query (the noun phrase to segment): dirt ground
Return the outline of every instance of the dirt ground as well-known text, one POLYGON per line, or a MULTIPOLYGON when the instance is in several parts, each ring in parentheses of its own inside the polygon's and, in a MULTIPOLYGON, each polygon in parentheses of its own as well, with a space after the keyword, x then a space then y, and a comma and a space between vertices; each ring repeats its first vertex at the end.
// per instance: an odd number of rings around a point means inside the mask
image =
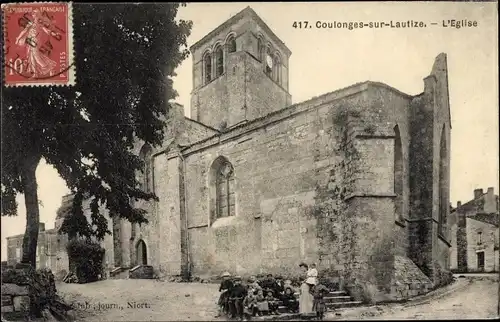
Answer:
MULTIPOLYGON (((61 283, 57 285, 59 293, 77 309, 79 321, 187 321, 191 320, 202 321, 216 320, 216 302, 218 298, 218 285, 212 284, 190 283, 177 283, 161 282, 153 280, 107 280, 99 282, 81 285, 61 283)), ((476 276, 467 278, 471 282, 455 290, 432 298, 425 299, 424 303, 416 304, 394 304, 338 310, 339 315, 328 314, 325 320, 380 319, 457 319, 492 318, 497 317, 498 299, 498 278, 494 279, 476 276)))
POLYGON ((175 283, 161 282, 154 280, 120 280, 109 280, 86 284, 68 284, 62 283, 57 286, 58 292, 70 303, 77 308, 79 321, 163 321, 167 320, 178 321, 194 320, 199 321, 206 321, 213 320, 217 312, 216 302, 218 298, 218 285, 212 284, 190 283, 175 283))

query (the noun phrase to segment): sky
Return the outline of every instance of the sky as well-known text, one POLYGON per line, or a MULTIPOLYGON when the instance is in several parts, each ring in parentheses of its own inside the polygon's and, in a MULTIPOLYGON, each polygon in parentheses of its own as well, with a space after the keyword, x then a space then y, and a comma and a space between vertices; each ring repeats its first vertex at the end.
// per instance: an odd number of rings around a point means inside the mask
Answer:
MULTIPOLYGON (((498 146, 498 11, 496 3, 423 3, 366 2, 330 3, 190 3, 179 11, 178 19, 193 20, 193 27, 188 42, 188 47, 249 4, 293 53, 290 58, 289 89, 294 104, 355 83, 368 80, 382 82, 411 95, 423 92, 423 78, 429 75, 435 58, 441 51, 448 54, 449 85, 452 129, 451 134, 451 184, 450 199, 454 206, 459 200, 465 202, 473 198, 473 189, 494 187, 496 195, 499 191, 498 146), (293 28, 293 22, 307 21, 314 26, 316 22, 389 21, 422 21, 427 24, 428 28, 394 29, 366 29, 351 30, 343 29, 293 28), (445 28, 441 25, 451 19, 477 21, 477 28, 445 28), (436 21, 436 26, 429 25, 436 21)), ((46 224, 46 229, 53 228, 57 209, 61 204, 61 197, 69 192, 64 182, 52 167, 42 162, 37 169, 38 194, 42 204, 40 208, 40 220, 46 224)), ((188 57, 176 71, 178 75, 174 80, 174 88, 180 93, 176 101, 184 106, 189 117, 190 94, 192 87, 192 57, 188 57)), ((6 236, 24 233, 26 218, 23 195, 18 197, 19 217, 1 219, 1 259, 6 260, 6 236)))

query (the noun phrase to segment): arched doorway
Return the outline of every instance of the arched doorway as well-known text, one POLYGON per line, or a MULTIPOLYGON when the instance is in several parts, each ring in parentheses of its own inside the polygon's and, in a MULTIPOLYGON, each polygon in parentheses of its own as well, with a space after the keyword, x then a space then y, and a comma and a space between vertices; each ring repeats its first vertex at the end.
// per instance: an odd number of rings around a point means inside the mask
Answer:
POLYGON ((137 265, 147 265, 147 248, 145 243, 142 239, 138 241, 136 247, 137 265))

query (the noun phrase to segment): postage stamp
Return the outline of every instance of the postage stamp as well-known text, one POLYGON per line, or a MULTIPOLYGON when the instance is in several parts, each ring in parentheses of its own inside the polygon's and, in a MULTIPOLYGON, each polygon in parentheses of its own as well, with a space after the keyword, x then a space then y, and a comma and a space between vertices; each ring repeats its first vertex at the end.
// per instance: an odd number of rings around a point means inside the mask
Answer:
POLYGON ((4 46, 3 69, 5 86, 71 86, 75 84, 75 69, 73 55, 72 3, 54 2, 38 2, 36 3, 20 3, 2 4, 4 36, 4 46))

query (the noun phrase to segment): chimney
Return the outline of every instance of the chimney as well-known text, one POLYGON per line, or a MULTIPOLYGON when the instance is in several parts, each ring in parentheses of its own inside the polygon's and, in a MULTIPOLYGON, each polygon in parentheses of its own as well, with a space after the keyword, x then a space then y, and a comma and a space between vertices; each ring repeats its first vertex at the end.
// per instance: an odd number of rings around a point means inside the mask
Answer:
POLYGON ((461 201, 458 201, 457 204, 457 208, 461 207, 462 203, 461 205, 461 201))
POLYGON ((487 190, 487 193, 485 197, 484 211, 487 213, 496 213, 497 209, 496 200, 496 198, 494 194, 494 189, 493 187, 489 187, 487 190))
POLYGON ((39 223, 39 232, 45 231, 45 223, 39 223))
POLYGON ((483 189, 475 189, 474 192, 474 199, 476 199, 480 198, 483 194, 483 189))

